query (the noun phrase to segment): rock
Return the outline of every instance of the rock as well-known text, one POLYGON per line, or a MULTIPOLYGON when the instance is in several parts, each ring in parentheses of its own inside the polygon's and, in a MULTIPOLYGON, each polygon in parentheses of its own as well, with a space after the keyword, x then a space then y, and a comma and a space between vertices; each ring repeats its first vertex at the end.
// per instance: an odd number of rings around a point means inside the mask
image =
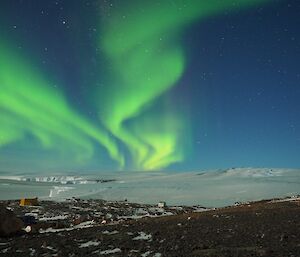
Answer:
POLYGON ((15 234, 22 231, 22 229, 24 225, 21 219, 17 218, 15 214, 10 210, 6 209, 6 207, 2 205, 0 205, 0 236, 7 236, 15 234))
POLYGON ((91 220, 91 218, 89 214, 84 214, 86 215, 76 215, 74 220, 73 221, 73 225, 77 225, 83 222, 91 220))
POLYGON ((25 232, 30 233, 32 230, 31 226, 27 226, 24 230, 25 232))

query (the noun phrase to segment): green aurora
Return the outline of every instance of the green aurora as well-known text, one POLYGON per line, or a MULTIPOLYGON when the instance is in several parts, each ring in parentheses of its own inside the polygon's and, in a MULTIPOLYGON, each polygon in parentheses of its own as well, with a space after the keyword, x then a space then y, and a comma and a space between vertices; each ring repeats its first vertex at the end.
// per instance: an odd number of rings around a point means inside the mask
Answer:
POLYGON ((115 10, 103 29, 105 33, 101 37, 101 47, 109 58, 113 70, 113 74, 116 79, 113 83, 109 85, 105 93, 99 92, 100 98, 99 105, 101 110, 107 110, 100 113, 100 118, 109 130, 127 146, 131 153, 134 167, 145 170, 161 169, 175 162, 182 161, 188 152, 183 143, 190 140, 188 120, 183 118, 185 114, 176 113, 167 107, 161 110, 159 115, 145 116, 144 112, 169 90, 174 87, 183 74, 186 64, 184 49, 180 39, 186 25, 197 19, 201 19, 225 10, 231 10, 255 4, 263 1, 243 0, 238 1, 226 0, 198 1, 190 0, 184 1, 183 0, 171 1, 134 1, 135 4, 129 5, 115 10), (134 131, 127 126, 128 121, 134 124, 134 131))
MULTIPOLYGON (((160 170, 174 163, 183 161, 190 148, 191 135, 188 115, 178 108, 169 103, 168 92, 178 83, 184 72, 188 61, 181 40, 185 28, 194 21, 215 15, 222 11, 236 9, 265 1, 262 0, 213 0, 209 1, 175 0, 173 1, 133 1, 134 5, 121 5, 112 10, 111 17, 102 21, 100 25, 99 45, 108 60, 109 70, 105 87, 96 92, 95 108, 99 114, 99 121, 92 122, 69 103, 63 92, 51 86, 53 83, 34 62, 18 54, 3 39, 0 44, 0 149, 16 143, 22 144, 29 135, 37 139, 41 151, 53 150, 59 155, 70 155, 78 165, 84 165, 92 158, 96 158, 99 153, 95 151, 95 144, 102 147, 116 163, 116 168, 136 170, 160 170), (162 107, 157 111, 157 106, 162 107)), ((99 74, 104 73, 100 69, 99 74)))
POLYGON ((0 110, 1 114, 0 119, 0 147, 21 139, 28 133, 31 134, 38 139, 42 147, 46 149, 53 148, 61 152, 74 152, 75 159, 79 162, 84 162, 93 156, 93 146, 91 140, 95 140, 106 148, 112 158, 122 163, 122 158, 118 152, 117 146, 107 132, 100 130, 92 125, 79 115, 73 111, 66 101, 61 92, 51 87, 49 82, 42 76, 40 71, 31 64, 25 61, 25 59, 15 55, 9 48, 1 43, 0 47, 1 58, 0 61, 0 110))

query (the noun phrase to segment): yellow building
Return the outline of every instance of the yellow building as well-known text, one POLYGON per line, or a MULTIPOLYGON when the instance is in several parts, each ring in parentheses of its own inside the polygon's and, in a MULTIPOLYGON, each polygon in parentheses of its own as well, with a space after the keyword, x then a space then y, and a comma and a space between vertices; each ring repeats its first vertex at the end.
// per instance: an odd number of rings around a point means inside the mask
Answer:
POLYGON ((35 198, 22 198, 20 201, 20 206, 29 206, 38 205, 38 199, 37 197, 35 198))

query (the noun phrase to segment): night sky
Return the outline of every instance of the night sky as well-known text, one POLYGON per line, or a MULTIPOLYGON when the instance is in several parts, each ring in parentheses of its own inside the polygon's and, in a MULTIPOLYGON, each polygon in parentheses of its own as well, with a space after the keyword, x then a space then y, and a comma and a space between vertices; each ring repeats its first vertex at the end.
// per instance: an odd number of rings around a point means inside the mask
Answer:
POLYGON ((127 0, 62 1, 46 0, 1 0, 0 8, 0 172, 95 172, 121 170, 128 171, 143 171, 156 170, 185 171, 237 167, 267 167, 300 168, 300 49, 300 0, 209 0, 153 0, 149 1, 127 0))

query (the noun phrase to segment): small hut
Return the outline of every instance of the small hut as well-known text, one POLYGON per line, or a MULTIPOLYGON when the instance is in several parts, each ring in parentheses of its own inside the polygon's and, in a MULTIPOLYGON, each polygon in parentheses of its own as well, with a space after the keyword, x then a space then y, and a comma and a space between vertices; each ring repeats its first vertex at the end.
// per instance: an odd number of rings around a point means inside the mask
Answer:
POLYGON ((38 205, 38 199, 37 197, 35 198, 22 198, 20 201, 20 206, 31 206, 38 205))
POLYGON ((158 203, 158 207, 161 208, 163 208, 167 206, 166 203, 167 202, 162 201, 158 203))

